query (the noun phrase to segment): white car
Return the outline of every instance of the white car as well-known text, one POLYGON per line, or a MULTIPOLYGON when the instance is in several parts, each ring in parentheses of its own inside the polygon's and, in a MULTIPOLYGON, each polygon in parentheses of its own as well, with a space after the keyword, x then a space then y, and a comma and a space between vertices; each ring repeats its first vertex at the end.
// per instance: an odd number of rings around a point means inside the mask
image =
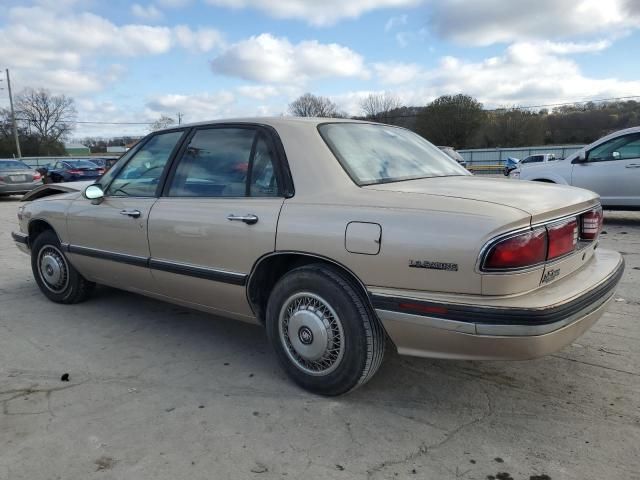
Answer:
POLYGON ((528 164, 525 168, 519 167, 510 173, 510 177, 518 179, 578 186, 599 193, 603 207, 610 209, 634 210, 640 208, 640 127, 634 127, 613 133, 598 140, 562 160, 537 164, 528 164))
POLYGON ((536 155, 531 155, 521 160, 520 163, 521 166, 533 164, 538 163, 545 163, 551 161, 555 161, 556 159, 555 154, 534 154, 536 155))

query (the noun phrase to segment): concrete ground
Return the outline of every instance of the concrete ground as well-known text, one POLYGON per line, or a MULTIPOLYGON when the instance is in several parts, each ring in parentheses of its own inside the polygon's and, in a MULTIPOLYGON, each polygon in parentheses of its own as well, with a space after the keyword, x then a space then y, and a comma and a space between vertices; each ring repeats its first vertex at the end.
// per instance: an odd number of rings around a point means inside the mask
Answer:
POLYGON ((30 270, 28 258, 16 250, 11 239, 18 199, 0 199, 0 480, 79 479, 351 479, 412 478, 435 479, 640 479, 640 213, 607 213, 602 246, 624 252, 628 267, 610 311, 584 336, 557 354, 534 361, 512 363, 426 360, 400 357, 390 348, 381 370, 369 384, 346 397, 329 399, 311 395, 293 385, 280 370, 260 328, 210 316, 116 290, 100 288, 93 299, 81 305, 64 306, 51 303, 38 291, 30 270), (60 381, 65 372, 71 381, 60 381))

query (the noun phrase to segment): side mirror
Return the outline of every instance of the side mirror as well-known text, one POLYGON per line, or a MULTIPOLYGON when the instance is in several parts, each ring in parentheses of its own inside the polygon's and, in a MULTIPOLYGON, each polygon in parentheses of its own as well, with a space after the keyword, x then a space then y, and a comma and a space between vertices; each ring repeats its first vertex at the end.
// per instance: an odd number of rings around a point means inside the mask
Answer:
POLYGON ((621 156, 620 152, 616 151, 613 151, 611 155, 614 160, 618 160, 622 157, 621 156))
POLYGON ((97 185, 90 185, 85 189, 84 194, 85 198, 89 199, 90 200, 99 200, 103 198, 104 197, 104 193, 102 189, 97 185))
POLYGON ((575 157, 572 161, 573 164, 581 163, 585 163, 587 161, 586 157, 586 153, 585 151, 581 151, 576 158, 575 157))

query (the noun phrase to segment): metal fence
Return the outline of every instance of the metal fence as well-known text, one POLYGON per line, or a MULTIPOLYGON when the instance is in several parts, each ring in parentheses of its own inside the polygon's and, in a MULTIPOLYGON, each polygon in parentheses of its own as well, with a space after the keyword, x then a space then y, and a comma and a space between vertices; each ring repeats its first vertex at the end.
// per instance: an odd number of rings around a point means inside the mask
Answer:
POLYGON ((518 159, 522 159, 528 156, 538 154, 554 154, 557 159, 562 159, 582 148, 585 145, 557 145, 553 146, 536 146, 513 148, 476 149, 460 150, 458 152, 465 160, 468 166, 489 165, 504 165, 508 157, 513 157, 518 159))
MULTIPOLYGON (((19 160, 31 167, 35 168, 53 164, 58 161, 73 160, 90 160, 93 158, 90 156, 47 156, 43 157, 23 157, 19 160)), ((111 155, 107 154, 93 157, 94 158, 119 158, 119 155, 111 155)))

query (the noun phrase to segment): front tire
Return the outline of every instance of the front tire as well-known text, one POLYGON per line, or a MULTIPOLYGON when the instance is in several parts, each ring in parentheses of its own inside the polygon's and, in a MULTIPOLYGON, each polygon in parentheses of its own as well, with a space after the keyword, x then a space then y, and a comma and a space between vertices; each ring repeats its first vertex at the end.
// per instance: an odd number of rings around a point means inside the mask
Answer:
POLYGON ((68 261, 63 252, 59 241, 55 233, 51 230, 47 230, 36 237, 31 249, 31 264, 34 277, 42 293, 53 302, 67 304, 72 304, 82 302, 90 296, 95 284, 86 280, 68 261))
POLYGON ((266 313, 267 334, 281 364, 289 376, 300 386, 315 393, 332 396, 346 393, 365 383, 375 374, 383 359, 385 344, 385 333, 379 321, 368 305, 367 300, 351 280, 336 269, 322 264, 313 264, 294 269, 282 277, 275 286, 269 298, 266 313))

